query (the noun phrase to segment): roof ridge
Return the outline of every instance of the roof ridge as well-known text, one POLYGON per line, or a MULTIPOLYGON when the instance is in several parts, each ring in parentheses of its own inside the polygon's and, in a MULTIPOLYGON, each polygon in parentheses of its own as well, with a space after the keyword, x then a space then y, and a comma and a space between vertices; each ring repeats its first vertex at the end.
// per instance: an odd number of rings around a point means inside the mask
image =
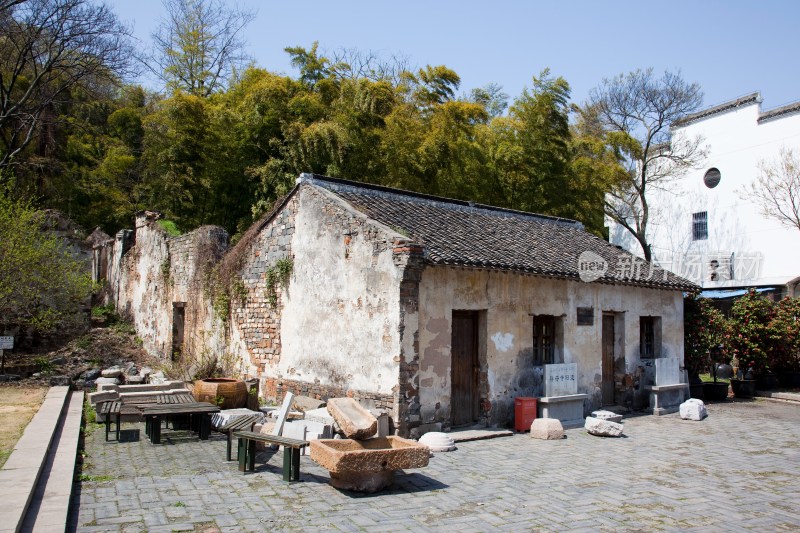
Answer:
POLYGON ((758 120, 758 123, 760 123, 780 118, 783 116, 800 112, 800 100, 798 100, 760 113, 758 120))
POLYGON ((736 109, 744 105, 756 104, 760 104, 762 100, 759 92, 756 91, 747 95, 730 100, 687 115, 675 121, 672 126, 682 127, 706 118, 713 115, 728 112, 736 109))
POLYGON ((297 180, 297 184, 304 183, 314 184, 335 192, 350 192, 374 195, 388 199, 399 199, 463 211, 472 212, 488 211, 492 214, 498 213, 526 219, 532 219, 549 223, 562 224, 584 229, 583 224, 576 220, 488 205, 479 203, 399 189, 316 174, 304 173, 297 180))

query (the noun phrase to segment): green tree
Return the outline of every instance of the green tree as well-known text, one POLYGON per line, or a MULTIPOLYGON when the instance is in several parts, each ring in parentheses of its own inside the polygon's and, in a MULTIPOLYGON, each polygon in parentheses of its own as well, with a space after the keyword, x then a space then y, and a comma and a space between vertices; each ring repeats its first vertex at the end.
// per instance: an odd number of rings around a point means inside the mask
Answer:
POLYGON ((800 298, 785 297, 775 305, 775 314, 769 326, 772 349, 770 364, 776 370, 800 372, 800 298))
POLYGON ((691 295, 684 300, 684 364, 692 377, 703 372, 710 362, 709 353, 721 344, 729 334, 729 324, 723 313, 719 309, 715 308, 709 299, 691 295))
POLYGON ((727 336, 727 346, 730 356, 738 358, 743 369, 751 365, 757 371, 762 370, 769 365, 770 355, 772 348, 772 340, 770 328, 770 324, 775 315, 775 306, 771 300, 757 293, 754 289, 750 289, 747 294, 736 300, 731 309, 730 317, 731 327, 727 336))
POLYGON ((161 79, 169 91, 182 90, 196 96, 205 97, 222 89, 235 71, 243 66, 247 60, 241 34, 248 22, 254 18, 254 14, 229 5, 219 0, 163 0, 167 15, 153 35, 154 49, 144 63, 153 73, 161 79))
POLYGON ((87 265, 75 257, 64 242, 48 229, 45 213, 35 210, 29 202, 13 201, 5 190, 0 189, 0 330, 7 331, 18 328, 44 333, 69 329, 82 321, 80 310, 91 293, 92 285, 87 265))

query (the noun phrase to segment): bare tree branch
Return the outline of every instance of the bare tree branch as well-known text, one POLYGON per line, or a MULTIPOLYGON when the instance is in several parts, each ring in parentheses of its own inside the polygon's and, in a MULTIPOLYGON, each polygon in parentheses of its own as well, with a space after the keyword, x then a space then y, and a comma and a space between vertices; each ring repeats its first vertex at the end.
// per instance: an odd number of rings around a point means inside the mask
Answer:
POLYGON ((800 230, 800 155, 790 148, 782 148, 777 160, 772 162, 764 161, 759 162, 759 174, 753 183, 739 192, 739 196, 743 199, 751 201, 757 204, 765 217, 775 220, 785 226, 800 230))
POLYGON ((80 85, 90 88, 99 79, 114 79, 127 73, 131 54, 128 31, 106 5, 97 5, 87 0, 4 0, 0 7, 0 167, 9 166, 34 138, 44 114, 75 86, 80 85))
POLYGON ((609 137, 617 143, 616 148, 626 157, 629 177, 609 195, 606 204, 606 215, 631 233, 641 245, 646 260, 652 260, 647 231, 652 215, 648 197, 651 189, 664 189, 687 170, 696 166, 706 157, 702 139, 688 139, 670 134, 670 125, 680 118, 697 109, 703 100, 699 85, 686 83, 678 74, 667 72, 660 78, 655 77, 652 69, 633 71, 605 81, 590 94, 589 106, 596 106, 598 116, 606 131, 615 135, 609 137))

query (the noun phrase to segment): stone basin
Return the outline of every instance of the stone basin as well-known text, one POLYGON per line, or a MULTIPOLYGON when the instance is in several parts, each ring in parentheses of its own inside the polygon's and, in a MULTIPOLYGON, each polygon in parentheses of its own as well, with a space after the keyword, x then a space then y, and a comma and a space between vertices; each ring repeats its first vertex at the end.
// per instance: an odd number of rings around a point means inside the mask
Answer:
POLYGON ((394 470, 423 467, 428 465, 429 455, 429 448, 414 441, 394 436, 363 440, 341 439, 323 439, 310 441, 311 459, 330 472, 331 484, 336 488, 361 492, 375 492, 387 487, 394 481, 394 470))

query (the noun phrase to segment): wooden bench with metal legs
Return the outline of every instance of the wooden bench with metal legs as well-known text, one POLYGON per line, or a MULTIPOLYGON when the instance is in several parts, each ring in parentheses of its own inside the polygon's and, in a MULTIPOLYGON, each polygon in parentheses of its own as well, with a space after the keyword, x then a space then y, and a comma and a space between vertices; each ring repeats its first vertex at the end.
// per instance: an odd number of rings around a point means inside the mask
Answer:
POLYGON ((120 413, 122 402, 118 400, 113 400, 109 401, 100 402, 98 406, 97 414, 105 416, 105 440, 108 441, 112 416, 114 417, 114 421, 116 425, 116 440, 119 441, 120 429, 120 413))
POLYGON ((239 470, 243 472, 251 471, 255 469, 256 442, 262 442, 284 446, 283 471, 283 481, 298 481, 300 477, 300 453, 303 448, 309 445, 308 441, 258 433, 250 431, 235 431, 234 436, 238 438, 238 450, 239 470))
POLYGON ((218 431, 227 434, 227 452, 226 457, 228 461, 232 461, 232 444, 234 432, 241 431, 248 431, 252 432, 256 423, 259 423, 263 417, 258 415, 247 415, 237 417, 230 421, 224 426, 220 427, 218 431))

